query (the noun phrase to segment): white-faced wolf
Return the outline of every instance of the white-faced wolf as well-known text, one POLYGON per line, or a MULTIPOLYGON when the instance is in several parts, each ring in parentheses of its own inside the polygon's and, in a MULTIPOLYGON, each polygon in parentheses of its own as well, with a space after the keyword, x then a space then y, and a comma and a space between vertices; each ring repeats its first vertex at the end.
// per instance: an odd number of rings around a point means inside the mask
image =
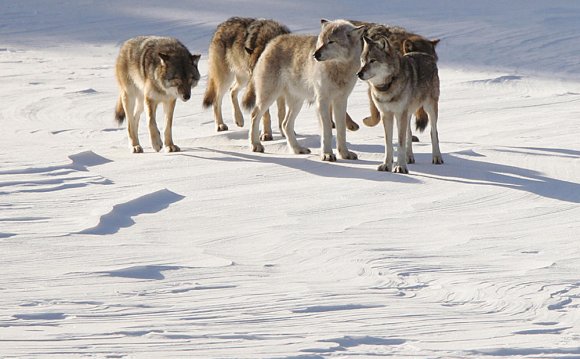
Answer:
POLYGON ((321 156, 323 161, 335 161, 336 157, 332 149, 332 115, 335 119, 337 134, 337 149, 340 157, 344 159, 356 159, 358 155, 349 151, 346 144, 346 114, 347 100, 356 82, 356 73, 360 65, 360 56, 362 49, 362 35, 365 27, 357 27, 345 20, 326 21, 322 19, 322 28, 319 36, 293 35, 280 35, 270 42, 258 60, 249 86, 243 99, 244 108, 252 109, 251 117, 250 142, 252 151, 263 152, 264 148, 260 142, 259 133, 259 119, 277 98, 284 96, 288 109, 282 126, 288 145, 293 152, 299 154, 310 153, 310 150, 299 145, 294 132, 294 122, 305 100, 311 102, 315 101, 322 129, 321 156))

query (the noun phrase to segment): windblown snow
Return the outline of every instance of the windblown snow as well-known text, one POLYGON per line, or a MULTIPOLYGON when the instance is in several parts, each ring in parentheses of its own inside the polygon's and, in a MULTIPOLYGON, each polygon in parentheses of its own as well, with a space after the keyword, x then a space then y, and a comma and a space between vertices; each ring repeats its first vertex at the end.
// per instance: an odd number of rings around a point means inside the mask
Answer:
POLYGON ((580 3, 562 0, 544 1, 303 1, 110 1, 33 0, 0 2, 0 327, 0 357, 5 358, 358 358, 580 358, 580 3), (439 134, 445 165, 432 165, 429 133, 417 133, 416 163, 409 165, 409 176, 376 171, 383 157, 384 139, 382 127, 364 128, 361 119, 368 115, 367 85, 359 80, 349 100, 349 112, 362 128, 346 135, 350 148, 359 155, 359 161, 320 162, 320 136, 315 107, 304 107, 295 124, 300 143, 313 149, 312 155, 292 155, 277 130, 262 155, 250 152, 247 129, 234 126, 229 101, 222 106, 230 132, 215 133, 213 113, 200 105, 207 79, 207 47, 216 25, 234 15, 276 19, 298 33, 318 33, 320 18, 345 18, 393 24, 441 41, 438 46, 441 87, 439 134), (130 154, 125 127, 119 128, 112 117, 118 93, 113 67, 121 43, 132 36, 149 34, 173 36, 201 55, 201 80, 188 103, 177 103, 173 133, 182 153, 155 153, 149 144, 146 125, 140 128, 145 154, 130 154))

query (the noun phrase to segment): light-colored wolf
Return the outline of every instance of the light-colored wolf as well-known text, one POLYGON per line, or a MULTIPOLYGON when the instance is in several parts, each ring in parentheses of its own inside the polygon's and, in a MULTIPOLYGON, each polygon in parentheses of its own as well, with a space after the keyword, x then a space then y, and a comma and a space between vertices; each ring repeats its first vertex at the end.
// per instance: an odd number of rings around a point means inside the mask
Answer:
MULTIPOLYGON (((287 27, 273 20, 233 17, 219 24, 213 36, 209 47, 208 60, 209 67, 208 76, 208 84, 203 101, 204 109, 213 106, 214 115, 217 131, 226 131, 229 127, 223 122, 222 109, 222 100, 229 87, 234 114, 235 122, 241 128, 244 124, 244 118, 239 106, 238 97, 239 91, 247 85, 254 67, 257 61, 267 44, 278 35, 291 33, 287 27)), ((271 140, 272 136, 270 112, 266 111, 263 118, 264 126, 264 131, 262 135, 262 140, 271 140)), ((283 98, 278 98, 278 114, 280 125, 285 114, 285 107, 283 98)))
POLYGON ((440 151, 437 129, 439 90, 439 82, 438 71, 435 57, 423 52, 411 52, 403 55, 391 46, 387 40, 381 39, 377 42, 365 36, 363 52, 361 56, 361 68, 358 74, 360 79, 368 81, 373 102, 380 112, 385 132, 385 154, 384 163, 377 167, 379 171, 392 171, 398 173, 408 173, 407 163, 414 163, 414 156, 412 150, 411 133, 408 129, 411 114, 422 106, 428 115, 428 119, 431 124, 432 160, 433 164, 442 164, 443 160, 440 151), (398 147, 397 163, 393 169, 393 116, 397 119, 399 149, 398 147))
POLYGON ((120 91, 120 95, 116 105, 115 118, 121 124, 127 116, 130 147, 133 153, 143 153, 138 137, 138 128, 140 116, 145 108, 152 146, 156 151, 160 151, 164 142, 166 152, 177 152, 181 149, 173 143, 172 130, 173 115, 177 97, 184 101, 190 100, 192 87, 196 86, 200 78, 197 65, 201 55, 192 55, 184 45, 175 38, 150 36, 141 36, 127 40, 122 46, 116 62, 116 76, 120 91), (164 141, 162 142, 156 121, 156 110, 159 103, 163 104, 165 115, 164 141))
MULTIPOLYGON (((384 39, 388 41, 393 49, 402 54, 410 52, 423 52, 433 56, 437 62, 436 46, 440 40, 436 39, 432 40, 408 31, 402 27, 352 20, 350 21, 357 26, 364 25, 366 30, 364 35, 375 41, 384 39)), ((370 87, 368 92, 371 115, 363 119, 363 123, 368 126, 376 126, 380 121, 380 114, 373 102, 371 98, 370 87)), ((415 112, 416 124, 416 129, 423 132, 428 123, 428 117, 426 112, 421 107, 415 112)))
POLYGON ((332 115, 334 115, 337 133, 337 149, 340 157, 344 159, 356 159, 358 155, 349 151, 346 144, 346 114, 347 100, 356 82, 356 73, 360 65, 360 56, 362 49, 362 35, 365 27, 357 27, 345 20, 321 20, 322 26, 319 36, 293 35, 281 35, 270 42, 258 60, 249 86, 243 99, 244 108, 252 109, 251 117, 250 144, 253 152, 263 152, 264 148, 259 139, 259 119, 273 102, 280 96, 284 96, 288 109, 283 124, 283 129, 289 148, 296 154, 310 154, 310 150, 299 145, 294 132, 294 122, 305 100, 316 103, 319 119, 322 128, 321 155, 323 161, 337 161, 332 149, 332 115))

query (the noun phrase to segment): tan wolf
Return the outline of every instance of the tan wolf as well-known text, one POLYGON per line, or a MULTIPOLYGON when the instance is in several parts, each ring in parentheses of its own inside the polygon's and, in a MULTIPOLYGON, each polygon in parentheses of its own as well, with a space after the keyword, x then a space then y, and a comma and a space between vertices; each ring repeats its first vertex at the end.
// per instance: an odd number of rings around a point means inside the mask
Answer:
POLYGON ((127 40, 122 46, 116 62, 116 76, 120 91, 120 95, 116 106, 115 117, 120 125, 127 116, 130 147, 133 153, 143 153, 138 137, 138 128, 140 115, 145 108, 152 146, 156 151, 160 151, 164 143, 166 152, 177 152, 181 149, 173 143, 172 130, 173 115, 177 97, 186 102, 191 96, 191 89, 197 85, 200 75, 197 67, 200 55, 192 55, 184 45, 175 38, 150 36, 141 36, 127 40), (163 104, 165 115, 164 141, 162 142, 156 121, 156 110, 159 103, 163 104))
MULTIPOLYGON (((382 38, 388 41, 393 49, 402 54, 410 52, 423 52, 433 56, 437 62, 436 46, 441 41, 438 39, 428 39, 420 35, 412 33, 401 27, 351 20, 354 25, 364 25, 366 30, 364 35, 377 42, 382 38)), ((368 126, 376 126, 380 121, 380 115, 378 110, 371 99, 370 86, 368 93, 371 115, 362 120, 368 126)), ((428 117, 426 112, 421 107, 415 112, 416 124, 416 129, 423 132, 428 123, 428 117)))
POLYGON ((315 101, 322 129, 321 142, 321 156, 323 161, 337 161, 332 149, 332 117, 334 116, 337 133, 337 149, 340 157, 344 159, 356 159, 358 155, 349 151, 346 144, 346 114, 347 100, 357 80, 355 75, 360 65, 360 56, 362 49, 362 35, 365 27, 357 27, 345 20, 321 20, 322 26, 319 36, 295 35, 281 35, 270 42, 258 60, 249 86, 243 99, 244 108, 252 109, 251 117, 250 144, 253 152, 263 152, 264 148, 259 139, 259 119, 273 102, 280 96, 284 96, 288 109, 283 124, 283 129, 289 148, 296 154, 308 154, 310 150, 299 145, 294 132, 294 122, 305 100, 311 102, 315 101))
POLYGON ((439 82, 438 71, 435 57, 423 52, 411 52, 403 55, 383 38, 377 42, 365 36, 363 52, 361 56, 361 68, 357 75, 360 79, 368 81, 373 102, 378 109, 384 126, 385 136, 385 154, 384 163, 377 167, 379 171, 392 171, 398 173, 408 173, 407 163, 414 163, 414 156, 412 150, 411 133, 408 129, 411 114, 422 106, 428 115, 428 119, 431 124, 432 160, 433 164, 443 164, 443 159, 440 152, 437 128, 439 91, 439 82), (398 146, 397 163, 393 168, 393 117, 397 118, 398 136, 398 146))
MULTIPOLYGON (((267 44, 274 38, 280 35, 291 33, 287 27, 273 20, 233 17, 219 24, 212 38, 209 48, 208 61, 209 65, 208 78, 208 84, 203 101, 204 109, 213 106, 214 115, 217 131, 226 131, 229 127, 224 123, 221 109, 223 97, 229 87, 235 122, 241 128, 244 124, 244 118, 239 106, 238 97, 239 91, 247 85, 254 67, 257 61, 267 44)), ((264 131, 262 135, 262 140, 271 140, 272 136, 270 112, 266 111, 264 115, 264 131)), ((280 125, 285 113, 285 107, 283 98, 278 98, 278 114, 280 125)))

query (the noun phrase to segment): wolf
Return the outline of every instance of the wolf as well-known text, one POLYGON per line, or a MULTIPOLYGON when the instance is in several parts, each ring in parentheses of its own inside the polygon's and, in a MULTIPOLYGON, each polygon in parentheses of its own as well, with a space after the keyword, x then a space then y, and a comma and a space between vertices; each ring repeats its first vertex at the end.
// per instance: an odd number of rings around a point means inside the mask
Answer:
MULTIPOLYGON (((429 39, 417 34, 408 31, 401 27, 354 20, 349 20, 354 24, 358 26, 362 25, 366 27, 365 36, 375 41, 382 39, 388 40, 392 48, 402 54, 410 52, 421 52, 426 53, 434 57, 437 62, 438 58, 435 48, 441 39, 429 39)), ((380 114, 373 102, 371 98, 370 87, 368 92, 371 115, 362 120, 366 126, 372 127, 377 125, 380 121, 380 114)), ((421 107, 415 112, 416 124, 416 129, 423 133, 428 123, 428 117, 426 112, 421 107)), ((419 139, 413 136, 414 141, 419 139)))
POLYGON ((360 79, 369 82, 372 101, 379 111, 383 123, 385 134, 385 154, 384 163, 377 167, 379 171, 392 171, 396 173, 408 173, 407 163, 414 163, 414 156, 412 150, 411 134, 408 130, 411 114, 419 108, 423 107, 431 124, 432 160, 433 164, 443 164, 443 159, 440 151, 437 128, 439 91, 439 81, 437 64, 435 56, 422 52, 410 52, 403 55, 383 38, 375 41, 365 36, 363 51, 361 57, 361 67, 357 75, 360 79), (397 120, 399 146, 396 164, 393 168, 393 115, 397 120))
POLYGON ((140 116, 145 108, 147 117, 152 147, 158 152, 162 148, 164 142, 166 152, 177 152, 181 149, 173 143, 172 134, 173 115, 177 97, 185 102, 191 98, 191 89, 196 86, 200 78, 200 74, 197 66, 200 58, 199 54, 192 55, 189 51, 179 40, 170 37, 140 36, 128 40, 122 45, 116 63, 116 77, 120 91, 114 116, 120 125, 127 117, 130 147, 133 153, 143 153, 138 137, 138 128, 140 116), (159 103, 163 104, 165 115, 164 141, 162 142, 156 121, 156 110, 159 103))
MULTIPOLYGON (((239 105, 238 98, 239 91, 246 86, 257 61, 267 44, 278 35, 291 33, 287 27, 273 20, 237 17, 233 17, 218 25, 210 43, 208 57, 209 66, 208 77, 208 82, 203 101, 203 108, 213 107, 214 115, 217 131, 228 131, 228 126, 224 123, 221 109, 223 97, 229 87, 235 122, 238 126, 243 127, 244 119, 239 105)), ((262 140, 272 140, 272 134, 270 112, 266 111, 263 118, 264 124, 264 131, 262 135, 262 140)), ((278 114, 280 124, 285 114, 285 106, 282 96, 278 101, 278 114)))
POLYGON ((249 86, 243 99, 243 106, 251 111, 250 145, 253 152, 263 152, 264 148, 259 139, 259 119, 273 102, 280 96, 284 96, 288 109, 283 122, 283 130, 289 147, 295 154, 308 154, 310 150, 299 145, 294 132, 294 123, 304 101, 315 102, 322 130, 321 155, 323 161, 337 161, 332 149, 332 115, 334 115, 337 133, 337 149, 341 159, 357 159, 357 155, 349 151, 346 144, 346 113, 347 99, 357 80, 355 75, 360 65, 360 57, 362 50, 362 37, 364 30, 363 26, 358 27, 345 20, 330 21, 323 19, 321 23, 321 30, 319 36, 297 35, 281 35, 270 42, 258 60, 249 86))

